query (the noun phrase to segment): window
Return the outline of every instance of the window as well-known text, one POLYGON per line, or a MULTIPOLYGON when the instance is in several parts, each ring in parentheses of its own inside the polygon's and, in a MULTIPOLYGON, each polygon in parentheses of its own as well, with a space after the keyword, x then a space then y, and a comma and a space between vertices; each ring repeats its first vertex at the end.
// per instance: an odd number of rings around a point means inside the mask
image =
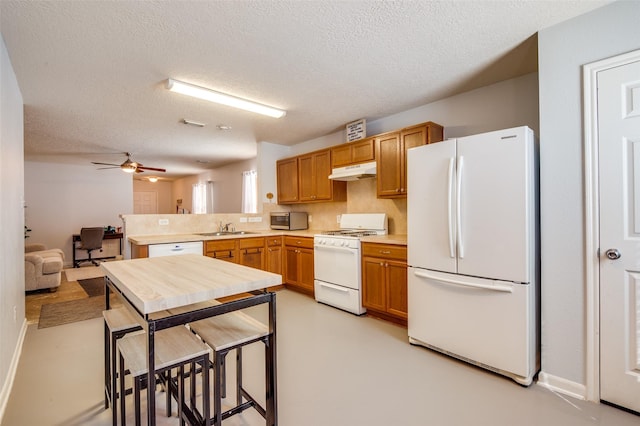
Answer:
POLYGON ((209 181, 206 183, 198 183, 193 185, 192 204, 192 209, 194 214, 200 214, 213 213, 213 182, 209 181))
POLYGON ((252 170, 243 172, 242 191, 242 213, 257 213, 257 170, 252 170))

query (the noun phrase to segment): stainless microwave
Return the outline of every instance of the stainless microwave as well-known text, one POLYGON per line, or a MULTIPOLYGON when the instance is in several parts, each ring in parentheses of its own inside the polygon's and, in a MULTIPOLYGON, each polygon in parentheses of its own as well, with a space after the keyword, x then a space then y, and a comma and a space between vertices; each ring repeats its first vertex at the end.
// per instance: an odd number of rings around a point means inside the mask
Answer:
POLYGON ((306 212, 271 212, 270 217, 270 225, 271 229, 286 230, 299 230, 308 229, 308 216, 306 212))

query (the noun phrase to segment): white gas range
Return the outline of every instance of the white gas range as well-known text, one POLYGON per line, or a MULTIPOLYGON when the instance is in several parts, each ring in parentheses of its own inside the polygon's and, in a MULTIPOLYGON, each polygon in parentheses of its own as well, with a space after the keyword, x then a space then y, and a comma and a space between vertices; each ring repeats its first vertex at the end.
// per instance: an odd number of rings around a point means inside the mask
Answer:
POLYGON ((333 231, 328 231, 314 236, 314 268, 315 274, 314 285, 315 299, 319 302, 327 304, 355 314, 360 315, 366 312, 362 305, 361 292, 362 287, 361 272, 361 237, 387 234, 387 217, 385 213, 374 213, 370 214, 342 214, 340 221, 340 229, 333 231))

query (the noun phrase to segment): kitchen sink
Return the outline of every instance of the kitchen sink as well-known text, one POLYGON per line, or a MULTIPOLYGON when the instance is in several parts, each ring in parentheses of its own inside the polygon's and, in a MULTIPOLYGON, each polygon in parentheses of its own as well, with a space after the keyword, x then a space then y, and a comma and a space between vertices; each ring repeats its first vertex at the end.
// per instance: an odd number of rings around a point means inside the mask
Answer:
POLYGON ((220 236, 237 235, 241 235, 254 234, 257 232, 241 231, 223 231, 221 232, 217 232, 199 233, 196 235, 207 236, 220 236))

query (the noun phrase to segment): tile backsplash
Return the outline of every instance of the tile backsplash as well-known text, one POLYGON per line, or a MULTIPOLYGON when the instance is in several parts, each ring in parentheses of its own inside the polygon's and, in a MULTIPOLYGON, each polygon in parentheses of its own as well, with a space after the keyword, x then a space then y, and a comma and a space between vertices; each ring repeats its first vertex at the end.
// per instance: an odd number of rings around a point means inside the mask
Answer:
POLYGON ((347 202, 339 202, 315 203, 295 205, 278 205, 274 203, 263 203, 263 213, 257 214, 214 214, 122 215, 126 236, 149 235, 183 234, 217 231, 220 223, 231 223, 239 230, 256 231, 269 229, 269 216, 272 211, 306 211, 311 217, 309 229, 320 231, 337 229, 339 225, 337 221, 337 216, 346 213, 387 213, 389 230, 389 234, 407 234, 407 199, 377 199, 376 194, 376 178, 347 182, 347 202), (249 222, 248 218, 261 218, 260 222, 249 222))
POLYGON ((286 210, 297 211, 306 211, 313 217, 310 224, 311 229, 323 230, 336 229, 338 225, 336 218, 343 213, 387 213, 389 230, 389 234, 407 234, 407 199, 377 199, 376 194, 376 178, 370 178, 347 182, 347 202, 320 203, 312 204, 292 205, 286 210))

